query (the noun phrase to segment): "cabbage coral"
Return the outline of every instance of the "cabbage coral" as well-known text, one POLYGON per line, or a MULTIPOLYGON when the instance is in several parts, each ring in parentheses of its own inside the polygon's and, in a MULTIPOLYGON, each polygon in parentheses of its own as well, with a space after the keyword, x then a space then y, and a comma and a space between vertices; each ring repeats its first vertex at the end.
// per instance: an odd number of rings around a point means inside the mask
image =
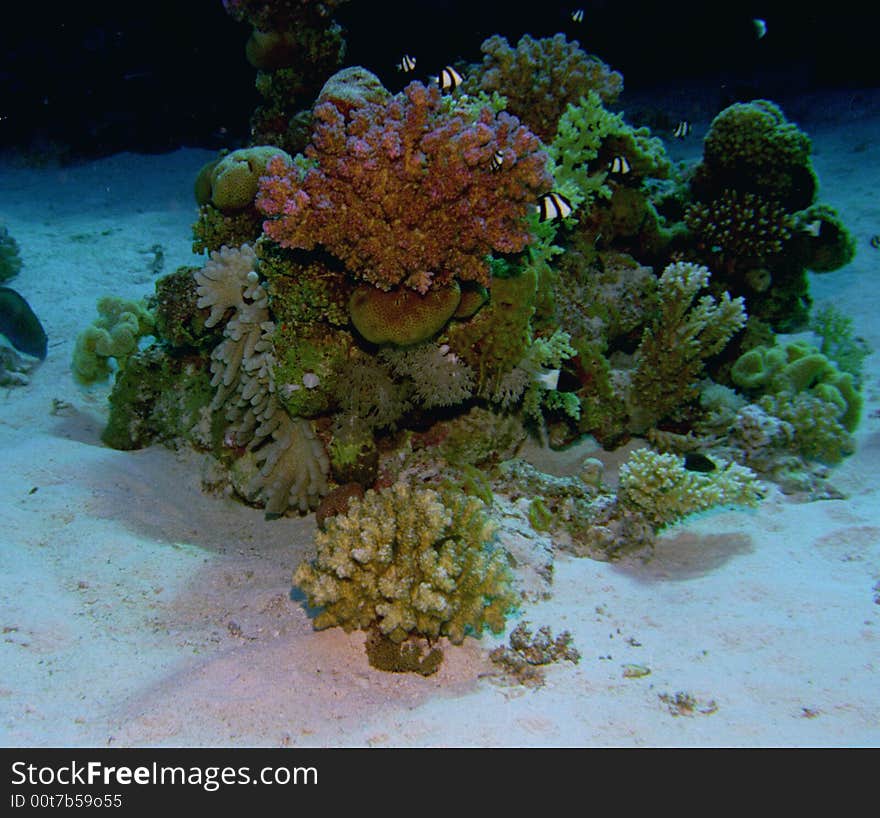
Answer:
POLYGON ((483 511, 483 502, 455 491, 442 494, 400 482, 378 492, 369 489, 362 499, 351 499, 346 513, 328 519, 325 531, 316 533, 317 553, 315 561, 301 563, 292 580, 307 594, 309 606, 323 608, 313 622, 316 629, 339 626, 348 631, 377 627, 381 634, 397 644, 415 635, 434 639, 444 635, 457 645, 470 633, 479 636, 487 625, 495 633, 503 628, 505 616, 515 603, 506 553, 493 545, 494 528, 483 511))

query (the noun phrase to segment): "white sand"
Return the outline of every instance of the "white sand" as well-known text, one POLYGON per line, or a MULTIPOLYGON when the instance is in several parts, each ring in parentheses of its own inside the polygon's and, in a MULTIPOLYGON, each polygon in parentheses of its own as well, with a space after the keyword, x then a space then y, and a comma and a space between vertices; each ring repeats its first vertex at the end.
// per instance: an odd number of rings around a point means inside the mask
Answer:
MULTIPOLYGON (((831 481, 847 498, 797 504, 774 490, 758 510, 709 512, 665 533, 652 560, 609 564, 557 555, 552 600, 526 607, 521 615, 538 625, 570 630, 582 661, 552 666, 542 689, 503 686, 487 679, 489 638, 448 648, 442 670, 430 679, 382 673, 367 666, 362 635, 315 631, 300 604, 289 599, 291 571, 311 548, 312 519, 265 522, 260 511, 200 491, 200 457, 156 448, 125 454, 100 444, 108 389, 82 390, 73 383, 68 366, 76 333, 93 319, 99 295, 140 296, 152 291, 150 246, 164 245, 167 271, 194 261, 189 246, 194 174, 211 153, 184 150, 161 156, 121 155, 71 168, 34 170, 0 165, 0 218, 21 246, 25 267, 9 284, 26 296, 48 330, 51 354, 27 387, 0 392, 0 494, 4 524, 0 540, 0 742, 5 746, 378 746, 880 745, 880 610, 873 587, 880 579, 880 436, 878 432, 878 355, 868 359, 865 412, 856 453, 835 471, 831 481), (673 715, 660 695, 692 695, 697 707, 689 715, 673 715), (645 664, 652 671, 641 679, 622 676, 625 663, 645 664), (54 398, 69 402, 70 409, 52 415, 54 398)), ((831 301, 855 318, 858 333, 880 350, 878 259, 867 238, 880 230, 880 119, 875 101, 849 107, 810 127, 824 200, 836 206, 859 239, 858 257, 847 269, 813 279, 816 302, 831 301)), ((675 151, 693 154, 706 127, 695 124, 694 142, 675 151)))

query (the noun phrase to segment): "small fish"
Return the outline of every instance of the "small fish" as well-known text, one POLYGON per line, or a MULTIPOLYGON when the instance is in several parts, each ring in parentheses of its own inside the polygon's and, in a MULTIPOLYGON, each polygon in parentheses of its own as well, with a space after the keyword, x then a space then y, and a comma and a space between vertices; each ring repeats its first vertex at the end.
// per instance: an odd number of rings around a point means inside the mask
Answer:
POLYGON ((715 463, 707 456, 697 452, 688 452, 684 458, 684 466, 686 470, 706 473, 714 471, 717 467, 715 463))
POLYGON ((572 12, 571 16, 571 20, 576 23, 583 23, 584 15, 583 9, 577 9, 572 12))
POLYGON ((541 197, 538 202, 539 212, 539 220, 543 222, 553 220, 566 218, 572 211, 572 206, 569 200, 561 194, 555 192, 551 192, 541 197))
POLYGON ((408 73, 414 70, 416 66, 416 59, 408 54, 404 54, 401 60, 397 65, 397 70, 408 73))
POLYGON ((766 21, 760 18, 754 18, 752 21, 753 28, 758 39, 762 38, 766 35, 767 31, 767 25, 766 21))
POLYGON ((4 334, 17 350, 44 360, 47 353, 47 336, 40 322, 25 299, 13 289, 6 287, 0 287, 0 333, 4 334))
POLYGON ((504 158, 504 154, 501 150, 497 150, 492 156, 489 161, 490 169, 494 172, 499 171, 502 167, 504 158))
POLYGON ((880 249, 880 234, 874 234, 870 239, 870 246, 875 249, 880 249))
POLYGON ((821 231, 822 221, 821 219, 817 219, 812 222, 807 224, 803 228, 804 232, 814 237, 819 237, 821 231))
POLYGON ((441 91, 454 90, 462 83, 463 79, 461 75, 451 66, 446 66, 440 73, 437 79, 441 91))
POLYGON ((609 173, 624 175, 631 171, 631 167, 626 157, 621 155, 622 156, 615 156, 609 164, 609 173))
POLYGON ((673 132, 674 138, 683 139, 687 137, 691 128, 689 121, 685 120, 681 120, 677 125, 673 132))

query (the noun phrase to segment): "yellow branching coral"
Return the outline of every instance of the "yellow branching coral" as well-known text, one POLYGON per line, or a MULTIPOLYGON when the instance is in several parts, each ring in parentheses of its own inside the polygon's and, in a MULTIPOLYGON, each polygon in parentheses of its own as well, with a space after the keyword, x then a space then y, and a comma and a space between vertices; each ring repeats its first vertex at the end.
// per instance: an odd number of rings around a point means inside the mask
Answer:
POLYGON ((505 615, 515 603, 506 553, 493 544, 494 526, 485 515, 483 502, 455 491, 441 493, 400 482, 380 491, 369 490, 362 499, 351 499, 346 513, 329 519, 326 531, 316 533, 317 560, 301 563, 292 581, 307 594, 309 606, 324 608, 314 621, 316 630, 340 625, 347 631, 375 627, 390 640, 399 644, 413 635, 433 639, 444 635, 457 645, 470 633, 479 636, 486 625, 496 633, 503 628, 505 615))
POLYGON ((634 452, 620 470, 618 502, 645 518, 657 529, 671 524, 690 514, 725 504, 753 506, 760 498, 760 488, 754 473, 746 467, 733 463, 727 464, 707 473, 686 470, 684 459, 672 454, 661 454, 649 449, 639 449, 634 452))

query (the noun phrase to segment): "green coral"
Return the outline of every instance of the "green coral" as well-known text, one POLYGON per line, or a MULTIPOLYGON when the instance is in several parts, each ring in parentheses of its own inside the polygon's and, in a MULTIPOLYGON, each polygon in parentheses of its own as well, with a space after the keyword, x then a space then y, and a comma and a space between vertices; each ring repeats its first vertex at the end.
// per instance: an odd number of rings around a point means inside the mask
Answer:
POLYGON ((832 272, 851 262, 855 255, 856 247, 855 238, 843 223, 835 208, 824 203, 816 203, 798 214, 798 222, 801 229, 798 238, 796 250, 806 268, 818 273, 832 272))
POLYGON ((699 198, 707 202, 726 188, 757 194, 777 201, 791 213, 812 205, 819 184, 810 160, 811 146, 810 138, 794 124, 788 121, 780 108, 771 101, 759 99, 748 103, 737 103, 721 111, 712 122, 704 143, 703 163, 697 169, 693 184, 699 198))
POLYGON ((199 254, 218 251, 222 246, 237 247, 247 243, 253 244, 262 232, 262 216, 253 208, 248 208, 232 213, 225 213, 208 202, 200 206, 198 220, 192 225, 193 237, 192 249, 194 253, 199 254))
POLYGON ((833 406, 835 417, 847 432, 853 432, 857 426, 860 418, 863 401, 853 374, 841 371, 829 358, 815 347, 804 342, 792 342, 785 345, 769 347, 759 346, 748 351, 738 358, 731 369, 731 378, 736 385, 751 392, 761 391, 777 397, 798 395, 805 392, 820 400, 833 406))
POLYGON ((495 278, 492 283, 489 302, 470 320, 462 323, 452 322, 445 332, 448 343, 454 354, 467 363, 476 375, 476 390, 478 394, 490 395, 496 391, 503 376, 511 371, 525 355, 531 343, 531 319, 534 314, 537 285, 537 273, 532 265, 527 265, 519 274, 506 278, 495 278))
POLYGON ((828 399, 819 393, 803 392, 795 393, 784 392, 774 395, 765 395, 759 399, 757 405, 766 412, 789 426, 791 433, 790 448, 807 460, 814 460, 833 465, 855 451, 855 444, 851 434, 841 421, 842 408, 832 399, 828 399))
POLYGON ((683 404, 696 398, 706 359, 719 353, 735 333, 744 327, 746 318, 743 299, 731 299, 726 291, 717 301, 712 295, 696 295, 709 284, 710 274, 707 268, 686 261, 667 266, 658 282, 659 309, 657 317, 645 330, 636 353, 629 398, 632 431, 643 431, 683 404))
POLYGON ((308 330, 314 324, 330 324, 337 327, 347 327, 349 323, 348 302, 352 287, 345 272, 330 264, 328 259, 304 257, 296 252, 282 248, 273 242, 260 240, 255 247, 260 266, 260 272, 267 281, 272 313, 277 323, 308 330))
POLYGON ((724 465, 709 473, 690 471, 685 468, 685 459, 672 454, 660 454, 649 449, 639 449, 621 466, 617 501, 624 507, 636 512, 649 521, 657 530, 672 524, 688 515, 720 505, 756 505, 761 495, 755 474, 749 469, 734 463, 724 465))
MULTIPOLYGON (((701 252, 713 259, 718 266, 732 272, 763 264, 769 258, 779 255, 792 235, 793 219, 776 201, 753 193, 726 189, 708 204, 694 203, 685 211, 685 222, 695 235, 701 252)), ((766 288, 752 285, 751 289, 761 291, 766 288)))
POLYGON ((340 626, 347 631, 377 627, 382 635, 399 644, 416 635, 433 639, 444 636, 459 645, 468 634, 481 635, 485 626, 496 632, 503 629, 505 617, 516 603, 506 553, 493 544, 494 528, 484 513, 482 502, 457 492, 440 493, 399 482, 381 491, 368 490, 362 499, 351 499, 347 512, 328 519, 325 531, 316 533, 317 554, 315 561, 301 563, 292 581, 306 593, 309 605, 323 609, 314 620, 315 629, 340 626))
POLYGON ((154 317, 143 303, 111 296, 106 296, 98 300, 97 308, 99 317, 77 337, 73 353, 72 368, 75 379, 84 386, 105 380, 113 373, 111 359, 115 359, 118 369, 124 369, 126 362, 138 349, 140 338, 154 334, 154 317))
MULTIPOLYGON (((223 213, 232 213, 245 209, 252 205, 258 191, 260 177, 267 175, 267 165, 275 156, 280 156, 287 165, 294 161, 286 152, 274 146, 253 146, 247 148, 236 150, 222 157, 210 170, 210 202, 223 213)), ((202 183, 197 186, 197 195, 203 195, 207 185, 202 183)))

